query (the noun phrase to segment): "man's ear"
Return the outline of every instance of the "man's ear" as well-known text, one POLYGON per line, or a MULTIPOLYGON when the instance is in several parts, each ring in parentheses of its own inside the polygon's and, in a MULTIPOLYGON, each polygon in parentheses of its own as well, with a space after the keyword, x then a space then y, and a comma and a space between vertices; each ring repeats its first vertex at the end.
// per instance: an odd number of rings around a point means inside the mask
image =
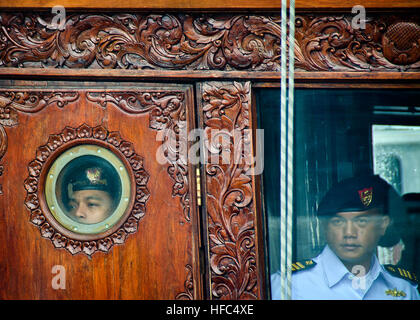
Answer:
POLYGON ((381 236, 385 235, 386 231, 390 225, 391 221, 390 217, 387 215, 386 215, 382 217, 379 227, 381 230, 381 236))
POLYGON ((325 217, 317 217, 317 218, 321 232, 325 232, 327 227, 328 221, 329 219, 325 217))

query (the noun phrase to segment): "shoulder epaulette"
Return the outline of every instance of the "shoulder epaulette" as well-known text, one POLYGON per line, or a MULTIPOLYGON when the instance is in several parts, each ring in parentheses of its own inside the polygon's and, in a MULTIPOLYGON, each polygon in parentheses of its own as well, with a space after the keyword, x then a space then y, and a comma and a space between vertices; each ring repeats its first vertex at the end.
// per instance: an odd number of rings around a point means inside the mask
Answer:
POLYGON ((314 260, 310 259, 307 260, 303 260, 292 263, 292 273, 295 272, 309 269, 315 266, 316 264, 316 263, 314 260))
POLYGON ((411 282, 412 283, 417 284, 419 283, 417 278, 415 274, 414 273, 404 269, 403 268, 392 265, 384 265, 385 269, 389 272, 394 276, 398 277, 411 282))

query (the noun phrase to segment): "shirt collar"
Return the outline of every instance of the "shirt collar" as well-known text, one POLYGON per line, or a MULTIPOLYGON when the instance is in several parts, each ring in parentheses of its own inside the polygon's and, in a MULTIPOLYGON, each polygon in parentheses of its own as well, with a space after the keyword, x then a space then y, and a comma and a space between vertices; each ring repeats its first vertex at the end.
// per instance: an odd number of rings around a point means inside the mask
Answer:
MULTIPOLYGON (((346 276, 351 274, 344 265, 341 261, 331 249, 327 244, 319 257, 324 271, 325 277, 330 288, 336 284, 346 276)), ((380 275, 378 274, 384 273, 384 269, 381 266, 376 255, 373 255, 370 269, 366 276, 368 283, 367 287, 370 287, 371 283, 380 275)))
POLYGON ((373 281, 374 280, 380 275, 380 274, 384 272, 383 268, 382 268, 376 255, 373 255, 371 265, 371 269, 370 267, 369 273, 373 281))
POLYGON ((319 257, 322 265, 327 282, 329 287, 331 287, 338 283, 345 275, 349 274, 349 272, 345 266, 330 248, 328 245, 326 245, 319 257))
POLYGON ((380 264, 378 259, 376 255, 373 255, 372 257, 370 269, 367 275, 366 284, 367 291, 371 286, 376 279, 382 274, 382 277, 384 271, 382 266, 380 264))
POLYGON ((380 265, 378 261, 379 266, 379 270, 378 274, 382 276, 383 279, 387 282, 389 286, 391 286, 393 285, 392 278, 386 270, 384 266, 385 265, 380 265))

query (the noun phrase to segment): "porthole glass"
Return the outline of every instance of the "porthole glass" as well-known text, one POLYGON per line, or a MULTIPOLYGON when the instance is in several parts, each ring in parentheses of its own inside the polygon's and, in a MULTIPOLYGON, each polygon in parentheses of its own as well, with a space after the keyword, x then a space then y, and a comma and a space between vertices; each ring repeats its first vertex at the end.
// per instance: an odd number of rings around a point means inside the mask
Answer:
POLYGON ((126 168, 118 156, 107 149, 97 145, 78 145, 63 152, 54 162, 48 172, 45 187, 45 195, 47 204, 51 213, 58 222, 67 229, 73 232, 83 234, 97 234, 107 231, 119 221, 124 214, 130 201, 130 179, 126 168))

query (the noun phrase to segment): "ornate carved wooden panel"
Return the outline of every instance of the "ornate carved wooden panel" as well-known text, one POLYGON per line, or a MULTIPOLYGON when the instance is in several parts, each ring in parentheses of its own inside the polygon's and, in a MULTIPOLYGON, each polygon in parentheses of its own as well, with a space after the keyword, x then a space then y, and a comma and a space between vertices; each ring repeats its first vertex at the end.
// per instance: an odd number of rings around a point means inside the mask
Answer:
POLYGON ((420 71, 420 20, 418 15, 400 15, 379 14, 368 16, 365 29, 355 29, 352 23, 353 15, 301 15, 296 18, 296 55, 295 66, 297 70, 315 71, 420 71))
POLYGON ((76 14, 68 17, 65 30, 52 30, 48 28, 52 18, 47 15, 42 16, 31 14, 12 15, 2 14, 1 19, 2 30, 0 36, 1 60, 0 65, 10 67, 28 67, 91 68, 168 69, 225 70, 245 69, 260 70, 276 70, 278 65, 277 60, 279 53, 279 28, 275 18, 260 16, 230 15, 214 17, 202 16, 159 14, 146 15, 120 14, 113 15, 103 14, 82 15, 76 14))
POLYGON ((134 84, 87 83, 82 85, 66 83, 54 84, 18 82, 11 85, 7 82, 7 89, 0 88, 0 155, 2 194, 0 198, 0 268, 2 272, 0 294, 2 299, 194 299, 202 298, 198 251, 198 220, 195 199, 190 196, 195 187, 193 171, 185 156, 180 157, 173 145, 181 142, 179 137, 173 141, 164 134, 159 139, 159 132, 182 129, 191 130, 194 126, 192 87, 187 86, 134 84), (51 225, 45 215, 45 207, 40 206, 43 188, 39 178, 61 150, 81 142, 107 146, 110 151, 116 150, 133 170, 134 196, 132 206, 122 225, 100 239, 77 241, 51 225), (56 290, 51 287, 52 269, 57 264, 66 269, 66 290, 56 290))
POLYGON ((264 297, 262 286, 264 268, 259 260, 258 250, 261 249, 256 233, 258 218, 255 190, 256 178, 253 174, 254 161, 250 161, 253 157, 252 135, 249 131, 252 127, 250 83, 226 82, 211 82, 200 85, 200 92, 202 124, 205 131, 205 144, 207 153, 205 155, 205 193, 207 216, 208 248, 209 253, 211 286, 211 296, 215 299, 256 299, 264 297))
MULTIPOLYGON (((155 69, 180 70, 222 70, 227 71, 242 70, 259 72, 280 70, 280 18, 274 14, 257 15, 231 14, 152 14, 148 15, 134 14, 72 14, 68 16, 64 30, 54 29, 51 25, 52 15, 48 13, 36 14, 11 14, 3 13, 0 17, 0 66, 25 68, 32 67, 58 68, 155 69)), ((296 71, 418 71, 420 63, 420 21, 418 15, 375 13, 368 15, 365 29, 358 29, 352 25, 352 14, 301 14, 296 17, 296 71)))

